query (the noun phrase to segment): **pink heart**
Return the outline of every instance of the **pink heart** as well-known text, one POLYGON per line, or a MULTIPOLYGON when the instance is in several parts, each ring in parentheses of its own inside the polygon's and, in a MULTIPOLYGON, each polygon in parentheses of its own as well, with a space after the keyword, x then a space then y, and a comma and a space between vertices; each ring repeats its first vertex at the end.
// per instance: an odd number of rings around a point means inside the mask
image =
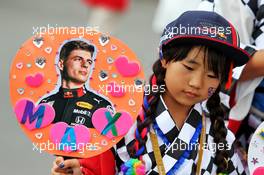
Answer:
MULTIPOLYGON (((117 136, 118 136, 125 135, 133 124, 133 122, 132 118, 128 112, 122 111, 120 111, 113 116, 116 116, 119 112, 121 115, 114 123, 117 132, 117 136)), ((92 118, 92 122, 95 128, 101 133, 104 131, 109 122, 106 116, 106 113, 110 113, 112 119, 114 118, 111 113, 112 112, 109 112, 107 108, 100 108, 94 112, 92 118)), ((114 137, 112 130, 110 129, 106 134, 102 134, 105 135, 111 139, 111 138, 116 137, 115 135, 114 137)))
POLYGON ((34 104, 31 100, 27 99, 20 99, 16 104, 14 110, 18 121, 22 124, 23 124, 30 130, 36 129, 43 128, 51 124, 54 119, 55 115, 55 111, 54 111, 53 107, 48 104, 42 103, 44 104, 37 105, 36 108, 34 104))
POLYGON ((25 80, 28 85, 32 87, 39 87, 43 82, 44 77, 43 76, 41 73, 37 73, 34 75, 28 75, 25 80))
POLYGON ((112 51, 117 50, 117 46, 115 45, 111 45, 111 50, 114 50, 112 51))
POLYGON ((262 166, 263 167, 259 167, 254 170, 253 175, 263 175, 264 173, 264 167, 262 166))
POLYGON ((107 86, 107 92, 108 92, 114 97, 121 97, 125 95, 125 89, 121 86, 119 85, 115 82, 110 82, 107 86))
POLYGON ((52 48, 51 47, 47 47, 46 49, 45 47, 45 52, 49 54, 52 52, 52 48))
MULTIPOLYGON (((50 139, 53 143, 57 143, 58 144, 62 142, 62 139, 65 134, 66 129, 73 129, 74 134, 75 136, 76 142, 72 142, 71 141, 72 145, 76 145, 76 149, 79 150, 83 149, 81 147, 82 145, 85 149, 85 145, 90 141, 90 132, 88 128, 86 126, 82 125, 77 125, 73 127, 68 125, 67 123, 61 122, 57 122, 57 123, 53 125, 50 131, 50 139)), ((65 147, 63 147, 63 151, 67 152, 76 151, 72 149, 74 147, 65 145, 65 147)), ((72 139, 74 138, 70 138, 68 139, 72 139)))
POLYGON ((18 69, 22 69, 23 67, 23 63, 19 62, 21 63, 17 63, 16 66, 18 69))
POLYGON ((129 62, 127 57, 125 56, 120 56, 116 59, 115 64, 115 65, 119 73, 125 77, 127 77, 136 76, 140 71, 140 65, 138 63, 134 62, 129 62))

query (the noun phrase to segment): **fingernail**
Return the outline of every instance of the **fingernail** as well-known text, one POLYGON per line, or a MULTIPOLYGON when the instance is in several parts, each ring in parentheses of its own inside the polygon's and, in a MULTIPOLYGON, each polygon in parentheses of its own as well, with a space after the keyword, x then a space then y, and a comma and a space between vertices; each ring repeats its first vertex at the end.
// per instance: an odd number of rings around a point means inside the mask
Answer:
POLYGON ((61 168, 63 168, 65 166, 63 162, 61 163, 60 163, 58 167, 61 168))

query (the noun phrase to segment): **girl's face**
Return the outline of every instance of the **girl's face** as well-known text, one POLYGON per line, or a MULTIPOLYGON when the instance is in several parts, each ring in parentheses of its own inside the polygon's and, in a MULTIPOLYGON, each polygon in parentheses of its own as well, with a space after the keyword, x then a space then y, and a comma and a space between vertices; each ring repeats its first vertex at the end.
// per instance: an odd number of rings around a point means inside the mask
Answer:
POLYGON ((207 62, 205 56, 205 51, 199 47, 193 47, 188 54, 186 58, 180 61, 174 61, 168 62, 164 59, 161 60, 163 66, 166 70, 165 79, 164 79, 166 86, 166 90, 165 95, 167 95, 181 105, 187 106, 191 106, 208 98, 211 93, 212 89, 216 89, 219 85, 220 81, 217 77, 212 71, 208 70, 207 62))

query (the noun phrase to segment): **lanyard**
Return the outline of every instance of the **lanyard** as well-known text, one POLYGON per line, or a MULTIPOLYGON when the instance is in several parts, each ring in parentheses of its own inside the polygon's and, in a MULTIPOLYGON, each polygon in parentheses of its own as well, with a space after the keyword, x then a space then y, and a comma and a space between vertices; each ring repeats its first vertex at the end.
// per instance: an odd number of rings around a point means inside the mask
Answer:
MULTIPOLYGON (((158 140, 156 134, 152 132, 150 132, 150 137, 154 153, 154 155, 156 162, 159 174, 160 175, 166 175, 164 166, 158 143, 158 140)), ((196 175, 199 175, 201 170, 201 166, 203 155, 203 145, 206 133, 205 132, 205 118, 203 114, 202 116, 202 131, 200 136, 199 147, 199 155, 198 159, 196 175)))
POLYGON ((160 151, 157 138, 156 134, 155 134, 151 132, 150 133, 150 137, 154 153, 154 155, 158 169, 159 175, 166 175, 164 166, 160 151))
POLYGON ((196 175, 200 175, 201 170, 201 166, 203 155, 203 146, 204 140, 206 136, 206 131, 205 133, 206 127, 206 125, 204 113, 201 114, 203 114, 202 117, 202 131, 200 136, 199 147, 199 155, 197 164, 196 175))

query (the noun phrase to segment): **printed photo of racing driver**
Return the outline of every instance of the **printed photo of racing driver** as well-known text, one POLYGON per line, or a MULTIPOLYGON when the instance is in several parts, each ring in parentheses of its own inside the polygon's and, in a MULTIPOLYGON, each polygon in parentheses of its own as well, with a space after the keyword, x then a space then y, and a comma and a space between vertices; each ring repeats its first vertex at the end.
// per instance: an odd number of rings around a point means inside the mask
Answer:
POLYGON ((91 120, 92 115, 97 109, 102 108, 106 108, 113 113, 114 110, 111 103, 105 98, 101 96, 96 94, 87 88, 85 84, 89 83, 89 78, 92 73, 95 57, 95 46, 92 45, 82 40, 72 40, 65 43, 61 48, 59 54, 59 59, 57 65, 60 71, 61 77, 61 85, 58 91, 54 94, 44 98, 39 103, 48 103, 54 107, 56 114, 53 123, 60 122, 64 122, 72 126, 79 124, 84 125, 89 128, 93 128, 91 120))

